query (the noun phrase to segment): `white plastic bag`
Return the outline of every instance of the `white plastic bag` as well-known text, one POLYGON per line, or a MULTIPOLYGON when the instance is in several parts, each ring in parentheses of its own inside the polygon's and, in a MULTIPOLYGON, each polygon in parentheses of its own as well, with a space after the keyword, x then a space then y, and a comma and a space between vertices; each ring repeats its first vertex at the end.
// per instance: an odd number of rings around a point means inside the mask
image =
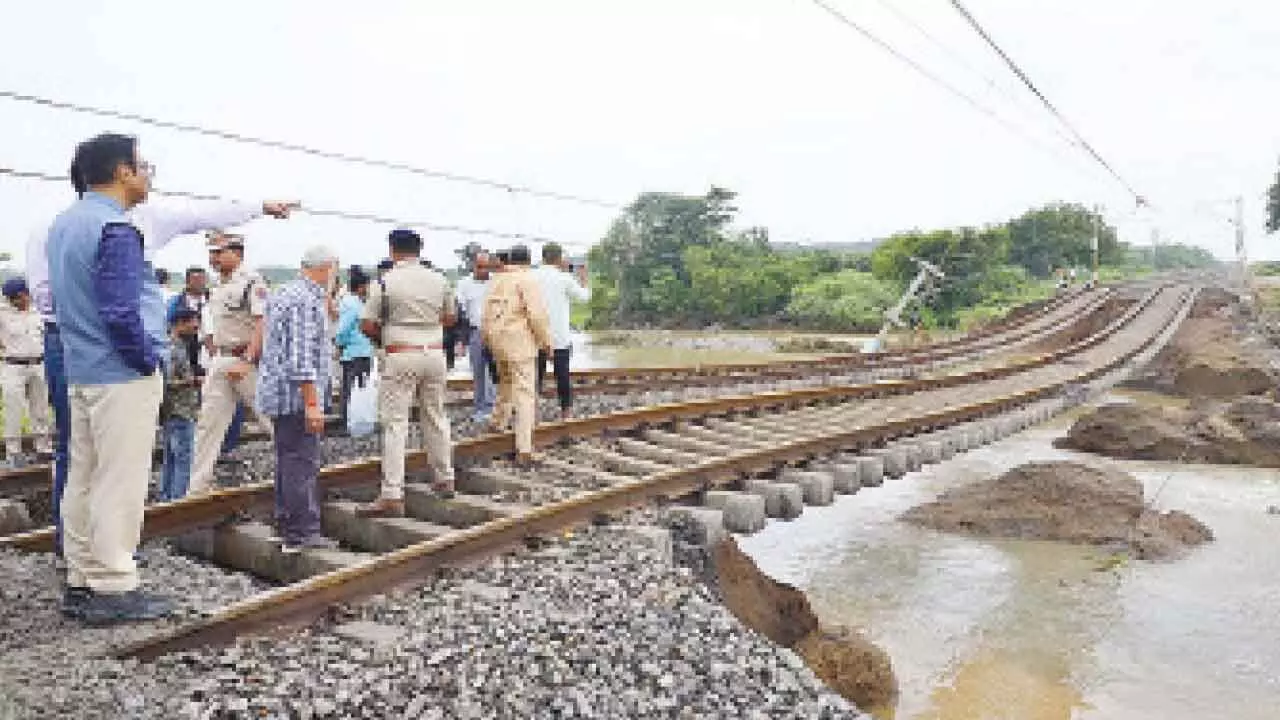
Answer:
POLYGON ((369 375, 354 380, 347 409, 347 432, 352 437, 364 437, 374 432, 378 413, 378 375, 377 358, 371 358, 369 375))

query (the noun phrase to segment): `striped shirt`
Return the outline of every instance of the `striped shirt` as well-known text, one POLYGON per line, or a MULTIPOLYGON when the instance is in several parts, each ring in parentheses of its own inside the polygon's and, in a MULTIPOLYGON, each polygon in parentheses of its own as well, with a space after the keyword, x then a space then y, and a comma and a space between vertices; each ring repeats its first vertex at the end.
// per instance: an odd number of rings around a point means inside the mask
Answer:
POLYGON ((302 275, 270 296, 267 301, 262 355, 259 363, 255 407, 260 414, 273 417, 304 413, 304 408, 299 386, 303 383, 315 383, 317 398, 327 397, 330 372, 330 354, 328 341, 328 315, 326 309, 324 288, 302 275))

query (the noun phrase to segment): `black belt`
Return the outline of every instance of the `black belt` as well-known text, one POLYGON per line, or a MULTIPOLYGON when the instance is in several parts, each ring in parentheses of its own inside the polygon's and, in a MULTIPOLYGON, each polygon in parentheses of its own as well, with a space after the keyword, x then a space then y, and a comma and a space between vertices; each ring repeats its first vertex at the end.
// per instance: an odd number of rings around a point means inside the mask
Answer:
POLYGON ((43 363, 43 357, 28 357, 26 358, 5 358, 4 362, 8 364, 19 365, 33 365, 43 363))

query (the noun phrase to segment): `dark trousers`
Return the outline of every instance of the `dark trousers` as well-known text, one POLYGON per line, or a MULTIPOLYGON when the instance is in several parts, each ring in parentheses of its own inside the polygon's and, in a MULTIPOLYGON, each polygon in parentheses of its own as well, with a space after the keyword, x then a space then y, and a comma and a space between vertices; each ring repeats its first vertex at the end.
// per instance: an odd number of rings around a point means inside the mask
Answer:
POLYGON ((50 402, 54 418, 55 429, 52 513, 55 526, 55 550, 61 555, 62 543, 62 527, 61 505, 67 478, 69 441, 71 420, 70 416, 68 387, 65 370, 63 349, 57 326, 52 323, 46 323, 44 337, 44 367, 50 402))
POLYGON ((320 508, 317 486, 317 481, 320 464, 320 434, 306 432, 304 416, 300 413, 272 418, 274 430, 273 438, 276 454, 275 488, 275 514, 279 535, 286 543, 295 544, 320 534, 320 508))
POLYGON ((235 450, 238 445, 244 420, 245 408, 244 404, 237 404, 236 409, 231 422, 226 433, 222 447, 220 451, 221 455, 225 456, 235 450))
POLYGON ((454 369, 456 360, 456 346, 459 337, 456 326, 451 326, 443 328, 442 337, 442 342, 446 363, 446 369, 451 372, 454 369))
MULTIPOLYGON (((561 409, 569 409, 572 405, 572 398, 570 368, 570 360, 571 348, 554 349, 551 359, 556 382, 557 394, 561 409)), ((541 396, 548 357, 546 351, 539 351, 537 358, 537 392, 541 396)))
POLYGON ((372 370, 372 359, 368 357, 364 357, 341 361, 342 372, 337 413, 342 420, 342 424, 345 425, 347 416, 347 408, 352 390, 357 385, 364 386, 372 370))

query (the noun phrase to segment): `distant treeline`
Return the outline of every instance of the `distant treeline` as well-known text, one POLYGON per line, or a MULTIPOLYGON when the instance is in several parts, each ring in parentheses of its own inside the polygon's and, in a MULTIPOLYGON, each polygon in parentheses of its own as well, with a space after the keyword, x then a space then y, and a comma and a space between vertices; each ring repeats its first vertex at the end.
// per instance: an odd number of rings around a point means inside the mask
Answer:
POLYGON ((827 246, 773 245, 765 228, 733 229, 735 193, 715 186, 704 197, 644 192, 616 219, 602 241, 591 250, 593 293, 588 323, 593 327, 638 326, 696 327, 717 324, 734 327, 786 326, 847 331, 868 331, 879 327, 884 310, 895 301, 917 271, 912 256, 934 262, 947 276, 918 309, 928 324, 953 325, 966 313, 985 306, 1005 306, 1046 285, 1056 268, 1076 267, 1084 271, 1092 266, 1091 242, 1097 222, 1101 263, 1110 273, 1211 265, 1214 257, 1200 248, 1175 245, 1138 249, 1117 241, 1115 229, 1083 205, 1056 204, 1034 209, 1010 220, 981 227, 907 231, 855 246, 860 249, 827 246))

